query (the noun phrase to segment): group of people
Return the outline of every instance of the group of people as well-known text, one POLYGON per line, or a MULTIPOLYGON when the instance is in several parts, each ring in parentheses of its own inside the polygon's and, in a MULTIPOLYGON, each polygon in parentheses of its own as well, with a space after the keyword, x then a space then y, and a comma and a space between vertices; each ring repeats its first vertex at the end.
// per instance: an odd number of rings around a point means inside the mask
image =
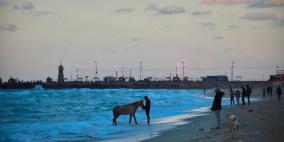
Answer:
MULTIPOLYGON (((264 100, 266 96, 268 96, 272 97, 273 92, 273 88, 271 86, 267 86, 265 89, 265 87, 262 89, 263 91, 262 90, 263 94, 263 95, 264 100)), ((276 95, 277 93, 278 104, 280 102, 281 94, 282 96, 282 91, 281 86, 278 86, 275 91, 276 95)))
MULTIPOLYGON (((213 102, 211 109, 215 114, 216 116, 217 121, 217 125, 216 129, 220 129, 221 123, 220 114, 222 107, 222 97, 223 97, 225 93, 223 92, 218 88, 215 89, 215 94, 213 102)), ((247 84, 245 88, 244 86, 241 87, 242 91, 241 93, 239 90, 234 91, 231 87, 230 89, 230 93, 231 103, 232 106, 234 103, 234 97, 236 97, 237 103, 238 106, 239 104, 239 100, 241 96, 242 100, 242 104, 245 105, 245 98, 246 96, 248 100, 248 104, 250 104, 250 99, 252 91, 252 88, 248 85, 247 84)), ((280 102, 280 98, 282 94, 282 91, 281 86, 278 86, 276 90, 275 91, 278 97, 278 103, 280 102)), ((273 91, 272 87, 266 87, 269 89, 266 89, 268 94, 271 96, 273 91)), ((266 93, 265 91, 264 93, 266 93)))
POLYGON ((230 101, 231 105, 234 105, 235 103, 234 99, 236 98, 236 101, 237 105, 240 105, 240 97, 242 100, 242 105, 245 105, 246 104, 245 99, 246 97, 249 105, 250 103, 250 99, 252 92, 252 88, 248 85, 244 86, 246 87, 242 86, 241 87, 242 92, 241 93, 238 89, 234 91, 231 87, 230 90, 230 101))

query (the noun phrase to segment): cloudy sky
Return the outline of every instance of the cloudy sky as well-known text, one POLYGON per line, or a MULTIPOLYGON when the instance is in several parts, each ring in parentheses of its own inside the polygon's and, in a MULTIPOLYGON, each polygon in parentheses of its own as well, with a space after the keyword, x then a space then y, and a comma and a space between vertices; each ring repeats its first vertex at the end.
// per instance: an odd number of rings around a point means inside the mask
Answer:
POLYGON ((242 76, 242 80, 258 80, 267 79, 269 75, 274 73, 277 65, 284 69, 284 0, 278 0, 26 0, 0 0, 0 77, 5 81, 11 76, 16 77, 22 80, 45 80, 46 76, 57 77, 57 68, 61 59, 64 66, 65 77, 75 77, 77 67, 80 75, 94 77, 94 61, 98 62, 98 76, 114 75, 117 70, 121 74, 122 70, 127 77, 132 67, 132 76, 139 77, 139 62, 143 60, 143 77, 150 76, 162 77, 169 76, 170 73, 175 74, 175 68, 178 67, 178 74, 182 74, 182 61, 185 61, 185 75, 195 79, 205 75, 230 75, 231 61, 235 62, 234 76, 242 76))

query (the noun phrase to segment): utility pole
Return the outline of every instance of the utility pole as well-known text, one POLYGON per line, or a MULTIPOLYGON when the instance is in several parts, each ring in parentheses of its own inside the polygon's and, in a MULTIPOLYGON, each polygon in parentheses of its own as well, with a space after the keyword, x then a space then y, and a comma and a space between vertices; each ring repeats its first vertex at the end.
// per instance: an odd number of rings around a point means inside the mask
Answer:
POLYGON ((95 65, 95 72, 94 79, 97 79, 97 75, 98 71, 97 70, 97 61, 94 61, 95 65))
POLYGON ((129 79, 131 77, 132 73, 131 69, 130 67, 129 74, 129 79))
POLYGON ((124 68, 123 66, 121 70, 122 72, 122 78, 124 75, 124 68))
POLYGON ((233 81, 233 75, 234 71, 233 73, 234 67, 234 61, 232 61, 231 70, 231 81, 233 81))
POLYGON ((118 71, 115 72, 116 78, 116 82, 118 78, 118 71))
POLYGON ((279 66, 277 64, 276 69, 276 76, 278 73, 279 66))
POLYGON ((140 82, 142 79, 142 66, 143 62, 141 60, 140 63, 140 70, 139 68, 140 72, 140 82))
POLYGON ((76 75, 78 81, 79 75, 79 68, 76 69, 76 75))
POLYGON ((184 61, 182 61, 183 69, 182 67, 183 71, 183 80, 184 78, 184 61))
POLYGON ((176 66, 176 78, 178 75, 177 71, 178 69, 177 64, 176 66))

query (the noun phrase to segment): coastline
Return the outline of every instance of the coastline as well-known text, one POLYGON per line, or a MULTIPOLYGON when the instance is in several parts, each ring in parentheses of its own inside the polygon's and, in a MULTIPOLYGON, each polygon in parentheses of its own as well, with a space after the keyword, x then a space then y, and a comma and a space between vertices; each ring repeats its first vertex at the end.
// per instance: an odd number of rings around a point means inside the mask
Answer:
MULTIPOLYGON (((278 105, 276 94, 271 97, 266 97, 266 100, 261 100, 257 102, 252 102, 251 105, 239 106, 227 106, 223 107, 221 119, 222 124, 219 130, 214 129, 216 124, 216 118, 212 112, 207 115, 203 116, 199 116, 184 120, 193 123, 188 123, 184 125, 178 126, 170 130, 162 132, 160 135, 144 141, 142 142, 153 142, 158 141, 169 142, 173 141, 178 142, 190 141, 197 142, 201 141, 204 142, 210 141, 235 142, 246 141, 250 142, 265 141, 282 141, 284 138, 283 134, 284 132, 284 123, 281 122, 284 120, 284 104, 283 100, 278 105), (244 123, 240 130, 232 131, 232 125, 227 118, 232 114, 236 115, 241 122, 244 123)), ((254 96, 262 96, 258 93, 254 93, 254 96)))

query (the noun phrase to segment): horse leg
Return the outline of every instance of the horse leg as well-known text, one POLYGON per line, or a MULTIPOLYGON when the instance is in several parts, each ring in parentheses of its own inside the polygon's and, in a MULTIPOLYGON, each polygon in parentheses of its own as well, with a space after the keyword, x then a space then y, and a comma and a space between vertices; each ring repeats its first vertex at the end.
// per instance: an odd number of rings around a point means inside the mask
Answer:
POLYGON ((129 124, 131 124, 132 119, 132 115, 130 113, 129 118, 129 124))
POLYGON ((134 113, 133 116, 133 117, 135 121, 135 122, 137 126, 137 123, 136 118, 134 113))

